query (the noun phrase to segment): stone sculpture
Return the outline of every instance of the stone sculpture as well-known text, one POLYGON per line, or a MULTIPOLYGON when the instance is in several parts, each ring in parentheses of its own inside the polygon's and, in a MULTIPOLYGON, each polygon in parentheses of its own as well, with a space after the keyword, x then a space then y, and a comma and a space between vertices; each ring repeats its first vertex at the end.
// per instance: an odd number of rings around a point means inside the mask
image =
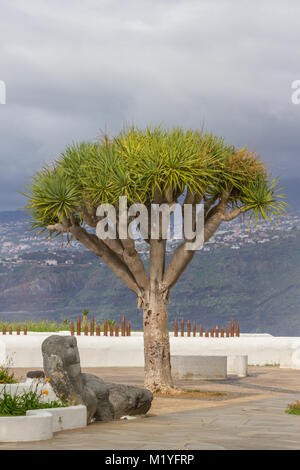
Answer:
POLYGON ((106 421, 116 419, 128 415, 138 415, 147 413, 151 406, 153 394, 148 390, 133 386, 118 384, 106 383, 100 378, 92 374, 82 373, 81 370, 79 353, 76 338, 72 336, 51 335, 42 342, 43 365, 46 377, 50 378, 50 383, 57 396, 64 402, 70 402, 73 404, 84 404, 87 408, 87 422, 98 421, 106 421))

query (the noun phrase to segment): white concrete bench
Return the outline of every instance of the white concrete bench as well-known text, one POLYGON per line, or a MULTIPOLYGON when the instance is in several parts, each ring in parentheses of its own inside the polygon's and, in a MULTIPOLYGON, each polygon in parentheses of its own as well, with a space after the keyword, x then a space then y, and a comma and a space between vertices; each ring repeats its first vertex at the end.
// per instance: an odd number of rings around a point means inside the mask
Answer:
POLYGON ((171 356, 171 360, 172 374, 173 378, 186 380, 193 379, 227 379, 227 356, 202 356, 198 355, 186 356, 181 356, 171 356))
POLYGON ((227 374, 230 375, 236 375, 239 377, 246 377, 248 374, 248 356, 246 355, 231 355, 227 356, 227 374))
POLYGON ((248 374, 248 355, 238 355, 218 356, 214 355, 210 356, 198 355, 192 355, 188 356, 184 355, 176 355, 171 356, 172 376, 177 379, 226 379, 228 375, 235 375, 239 377, 246 377, 248 374))

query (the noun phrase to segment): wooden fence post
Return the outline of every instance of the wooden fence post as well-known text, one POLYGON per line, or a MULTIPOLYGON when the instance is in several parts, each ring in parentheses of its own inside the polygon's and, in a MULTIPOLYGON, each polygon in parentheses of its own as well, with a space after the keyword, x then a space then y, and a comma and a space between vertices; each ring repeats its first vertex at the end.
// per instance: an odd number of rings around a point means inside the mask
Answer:
POLYGON ((178 337, 178 323, 177 319, 175 319, 174 324, 174 337, 178 337))
POLYGON ((210 336, 213 337, 214 337, 214 329, 215 328, 211 327, 210 332, 210 336))
POLYGON ((234 321, 233 317, 231 321, 230 336, 233 337, 234 337, 234 321))
POLYGON ((24 325, 24 327, 23 331, 24 335, 27 335, 27 325, 24 325))
POLYGON ((106 318, 104 321, 103 327, 104 331, 104 336, 108 336, 108 322, 106 318))
POLYGON ((237 320, 236 325, 236 329, 235 333, 238 338, 240 335, 239 323, 237 320))
POLYGON ((129 320, 128 319, 126 331, 128 337, 129 336, 131 335, 131 325, 129 320))
POLYGON ((229 327, 230 326, 226 325, 226 337, 229 337, 229 327))
POLYGON ((81 320, 80 316, 78 316, 77 323, 77 336, 80 336, 81 334, 81 320))
POLYGON ((205 337, 209 337, 209 333, 207 329, 205 331, 205 337))
POLYGON ((199 332, 199 336, 202 337, 203 337, 203 327, 201 323, 200 325, 199 332))
POLYGON ((96 336, 100 336, 100 326, 99 323, 96 327, 96 336))
POLYGON ((184 334, 184 320, 182 317, 181 322, 181 335, 183 338, 184 334))
POLYGON ((88 324, 86 323, 84 327, 84 335, 87 336, 88 336, 88 324))
POLYGON ((6 327, 7 326, 3 325, 2 332, 3 335, 6 335, 6 327))
POLYGON ((93 315, 90 322, 90 336, 94 336, 95 326, 95 320, 93 315))
POLYGON ((222 327, 221 330, 221 337, 224 337, 224 327, 222 327))
POLYGON ((187 336, 190 337, 191 333, 191 323, 189 319, 187 322, 187 336))
POLYGON ((71 336, 74 336, 74 324, 72 320, 70 323, 70 330, 71 336))
POLYGON ((196 323, 194 320, 193 325, 193 337, 196 337, 196 323))
POLYGON ((115 327, 115 336, 119 336, 119 326, 118 322, 116 322, 115 327))
POLYGON ((109 326, 110 328, 110 336, 113 336, 114 334, 114 327, 112 323, 111 322, 109 326))
POLYGON ((216 326, 215 331, 215 336, 218 337, 219 337, 219 330, 218 326, 216 326))
POLYGON ((121 321, 121 336, 125 336, 126 332, 126 322, 125 317, 123 314, 121 321))
POLYGON ((9 327, 9 335, 12 335, 12 327, 9 327))

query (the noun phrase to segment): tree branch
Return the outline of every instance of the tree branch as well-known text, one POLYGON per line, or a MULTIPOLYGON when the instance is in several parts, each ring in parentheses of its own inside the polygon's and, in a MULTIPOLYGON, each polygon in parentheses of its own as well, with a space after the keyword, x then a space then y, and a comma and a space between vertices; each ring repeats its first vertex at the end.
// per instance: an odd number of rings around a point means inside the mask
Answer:
MULTIPOLYGON (((185 240, 175 251, 168 266, 165 274, 163 278, 163 283, 169 290, 176 283, 178 279, 184 271, 193 258, 196 250, 187 250, 185 245, 195 240, 189 240, 185 239, 185 240)), ((193 226, 192 228, 195 232, 196 222, 196 205, 200 203, 200 202, 203 197, 201 194, 193 193, 188 189, 186 195, 183 205, 182 210, 184 216, 184 204, 192 204, 193 208, 193 226)))
POLYGON ((223 220, 223 217, 225 213, 227 205, 230 195, 230 190, 223 191, 223 193, 218 204, 212 208, 205 219, 204 232, 204 243, 208 241, 218 228, 223 220))
POLYGON ((183 242, 175 251, 167 268, 165 274, 163 278, 163 284, 169 289, 175 284, 190 262, 193 259, 195 252, 194 250, 187 250, 185 249, 187 241, 183 242))
POLYGON ((209 199, 208 199, 204 196, 204 215, 206 218, 206 216, 211 208, 216 202, 218 198, 218 195, 216 195, 209 199))
POLYGON ((113 251, 101 240, 97 236, 93 234, 89 234, 84 228, 77 225, 71 225, 70 230, 71 234, 81 243, 92 252, 102 259, 113 272, 126 284, 129 289, 133 291, 138 295, 140 295, 140 290, 132 274, 126 265, 117 254, 113 251))
MULTIPOLYGON (((177 281, 193 258, 196 250, 185 250, 187 241, 186 239, 183 244, 176 249, 168 266, 162 282, 170 289, 177 281)), ((223 220, 222 218, 225 212, 227 203, 230 195, 230 191, 225 191, 222 195, 218 204, 218 205, 213 208, 213 212, 206 217, 204 228, 204 243, 210 239, 217 229, 223 220)), ((191 200, 191 196, 187 197, 191 200)))
MULTIPOLYGON (((110 250, 120 257, 121 261, 125 264, 133 276, 138 286, 145 290, 149 287, 149 278, 141 259, 138 253, 135 249, 135 245, 134 240, 129 239, 125 240, 105 238, 102 241, 110 250)), ((89 213, 86 208, 82 208, 80 212, 83 220, 92 227, 96 227, 99 219, 96 216, 89 213)), ((117 234, 119 230, 118 223, 118 218, 117 216, 116 224, 116 228, 117 234)))
POLYGON ((60 223, 57 223, 52 225, 48 225, 47 228, 50 232, 56 231, 60 233, 69 233, 70 231, 71 224, 69 220, 67 219, 65 215, 63 215, 62 220, 60 223))
POLYGON ((137 284, 144 290, 149 289, 149 277, 139 254, 135 248, 135 241, 129 238, 125 239, 120 240, 120 241, 124 248, 123 253, 123 258, 125 262, 135 279, 137 284))
POLYGON ((222 215, 222 220, 226 221, 230 221, 238 217, 241 213, 242 212, 240 208, 236 208, 222 215))

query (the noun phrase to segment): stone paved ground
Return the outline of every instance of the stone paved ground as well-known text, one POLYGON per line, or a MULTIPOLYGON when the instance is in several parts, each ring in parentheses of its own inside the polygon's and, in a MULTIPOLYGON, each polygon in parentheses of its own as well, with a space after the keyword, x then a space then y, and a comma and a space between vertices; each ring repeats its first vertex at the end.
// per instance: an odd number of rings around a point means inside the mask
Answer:
MULTIPOLYGON (((146 417, 107 423, 95 423, 83 429, 57 432, 52 440, 33 443, 0 444, 0 449, 105 449, 109 450, 136 449, 169 450, 173 449, 186 450, 209 449, 300 449, 300 416, 284 414, 286 406, 300 398, 300 370, 280 369, 276 367, 249 367, 249 377, 240 379, 232 378, 226 381, 180 381, 176 384, 186 389, 199 389, 209 391, 227 392, 228 396, 209 400, 197 399, 155 397, 152 408, 146 417)), ((138 368, 83 369, 95 373, 105 380, 131 384, 143 385, 143 370, 138 368)), ((26 371, 18 369, 17 373, 20 377, 26 371)))

